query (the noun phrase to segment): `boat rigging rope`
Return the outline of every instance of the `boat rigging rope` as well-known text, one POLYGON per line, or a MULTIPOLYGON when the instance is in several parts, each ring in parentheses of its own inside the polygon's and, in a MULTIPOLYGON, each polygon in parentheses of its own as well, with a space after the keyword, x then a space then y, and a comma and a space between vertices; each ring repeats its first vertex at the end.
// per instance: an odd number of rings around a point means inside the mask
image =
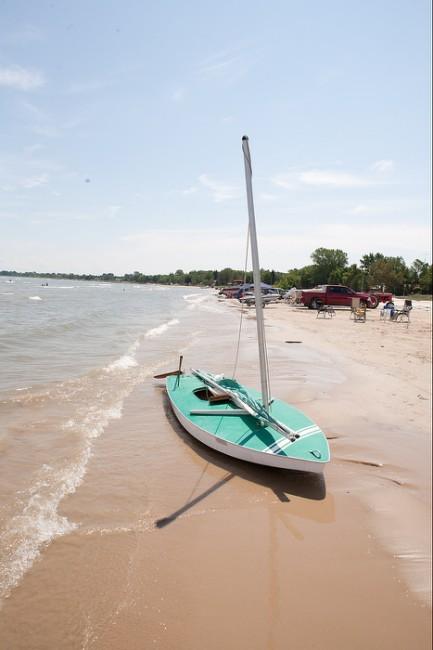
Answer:
MULTIPOLYGON (((242 301, 241 304, 240 318, 234 365, 232 375, 232 379, 235 379, 239 359, 240 341, 246 302, 242 301)), ((244 269, 243 278, 243 284, 246 284, 249 253, 250 237, 250 229, 248 224, 246 243, 246 248, 244 269)), ((267 382, 269 391, 269 395, 271 395, 270 375, 268 354, 266 338, 264 342, 267 382)), ((270 404, 269 409, 270 411, 270 404)))
MULTIPOLYGON (((245 302, 241 302, 241 306, 240 319, 239 325, 238 336, 236 348, 235 359, 232 376, 234 380, 237 370, 238 360, 239 358, 240 340, 243 321, 243 317, 245 309, 245 302)), ((248 224, 246 243, 245 263, 244 266, 243 282, 244 286, 246 283, 247 272, 249 251, 250 230, 248 224)))
MULTIPOLYGON (((264 345, 265 355, 266 369, 267 381, 270 400, 272 393, 270 379, 270 371, 269 364, 268 351, 267 346, 266 339, 265 337, 264 345)), ((269 412, 271 409, 271 401, 269 404, 269 412)))

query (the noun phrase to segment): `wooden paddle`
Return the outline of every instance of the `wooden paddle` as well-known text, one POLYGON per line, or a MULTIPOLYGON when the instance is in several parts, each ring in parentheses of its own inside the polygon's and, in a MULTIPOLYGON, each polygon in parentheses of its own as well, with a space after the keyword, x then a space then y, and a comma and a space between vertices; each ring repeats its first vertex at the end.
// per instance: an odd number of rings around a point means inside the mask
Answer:
POLYGON ((172 376, 182 374, 183 374, 183 371, 175 370, 173 371, 171 371, 163 373, 153 376, 153 378, 158 379, 167 378, 165 377, 172 376))
POLYGON ((156 375, 152 378, 158 379, 162 379, 165 378, 169 376, 178 376, 183 374, 183 372, 181 369, 183 358, 182 354, 179 359, 179 366, 177 370, 170 371, 156 375))

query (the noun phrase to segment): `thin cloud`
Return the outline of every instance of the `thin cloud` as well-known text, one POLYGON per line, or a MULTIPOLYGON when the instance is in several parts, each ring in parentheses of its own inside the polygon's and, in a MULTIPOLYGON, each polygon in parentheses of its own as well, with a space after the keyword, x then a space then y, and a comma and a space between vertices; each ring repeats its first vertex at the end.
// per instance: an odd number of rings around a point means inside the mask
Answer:
POLYGON ((248 68, 246 58, 240 50, 228 50, 228 49, 216 53, 203 60, 198 66, 197 70, 198 74, 202 79, 215 80, 219 78, 228 82, 232 82, 245 74, 248 68))
POLYGON ((19 109, 23 112, 24 115, 33 119, 40 122, 48 120, 48 113, 42 109, 34 103, 27 100, 20 100, 18 104, 19 109))
POLYGON ((374 213, 374 208, 361 204, 354 206, 350 211, 351 213, 355 215, 365 215, 374 213))
MULTIPOLYGON (((260 249, 261 263, 264 268, 273 268, 284 270, 310 263, 311 251, 320 246, 343 249, 347 252, 351 261, 357 262, 366 251, 370 250, 371 241, 381 241, 383 245, 383 252, 388 255, 402 254, 408 261, 418 256, 419 242, 425 240, 430 234, 430 228, 399 222, 398 228, 390 231, 388 224, 366 224, 362 222, 353 224, 345 224, 329 222, 315 226, 313 239, 310 225, 306 222, 293 227, 267 228, 263 226, 260 230, 260 249)), ((142 260, 146 259, 146 268, 142 267, 145 272, 156 272, 168 272, 176 268, 222 268, 227 265, 238 269, 245 244, 245 233, 243 229, 212 229, 153 229, 124 235, 114 249, 124 258, 124 268, 134 263, 143 264, 142 260), (161 267, 161 258, 158 250, 165 249, 166 256, 161 267)))
POLYGON ((197 187, 193 186, 190 187, 183 190, 182 189, 182 193, 184 196, 188 196, 197 192, 197 187))
POLYGON ((21 182, 21 186, 26 189, 30 189, 44 185, 48 184, 49 178, 47 174, 39 174, 41 175, 30 177, 25 179, 21 182))
POLYGON ((274 194, 263 192, 259 194, 259 198, 263 200, 264 201, 271 201, 269 202, 275 201, 277 200, 277 196, 274 194))
POLYGON ((239 62, 239 57, 229 57, 227 58, 222 58, 214 63, 202 64, 199 70, 202 75, 207 76, 213 76, 223 74, 235 64, 239 62))
POLYGON ((12 181, 3 183, 0 186, 0 190, 4 192, 14 192, 18 190, 26 189, 32 189, 48 184, 49 180, 49 176, 46 174, 40 174, 38 175, 30 176, 19 179, 12 179, 12 181))
POLYGON ((56 138, 62 135, 63 132, 75 129, 83 124, 84 118, 77 116, 73 116, 58 123, 47 113, 26 102, 22 104, 22 106, 30 116, 32 124, 29 127, 30 131, 36 135, 49 138, 56 138))
POLYGON ((369 166, 365 173, 354 173, 349 171, 337 169, 321 169, 317 168, 307 169, 291 169, 287 172, 278 174, 271 178, 271 182, 276 186, 291 190, 307 187, 325 188, 334 189, 343 189, 360 188, 380 184, 386 182, 385 177, 391 173, 394 169, 394 161, 385 159, 376 161, 369 166))
POLYGON ((371 177, 338 170, 316 169, 309 170, 295 170, 275 175, 270 181, 276 186, 291 190, 307 186, 311 187, 326 188, 343 189, 365 187, 371 185, 375 182, 371 177))
POLYGON ((46 185, 51 184, 58 179, 65 176, 65 168, 54 160, 47 159, 43 157, 39 157, 37 148, 29 147, 18 153, 12 154, 0 154, 0 189, 5 192, 12 192, 24 190, 31 190, 46 185))
POLYGON ((29 91, 45 85, 45 79, 42 73, 36 70, 26 69, 19 66, 12 66, 8 67, 0 67, 0 86, 7 87, 23 91, 29 91))
POLYGON ((54 138, 59 136, 61 132, 60 129, 53 125, 38 125, 31 127, 31 131, 36 135, 45 137, 54 138))
POLYGON ((217 203, 238 198, 240 194, 239 188, 225 184, 213 179, 205 174, 199 176, 199 181, 206 189, 210 190, 211 195, 213 199, 217 203))
POLYGON ((392 172, 394 169, 394 162, 391 160, 379 160, 372 164, 371 167, 372 170, 380 174, 386 174, 392 172))
POLYGON ((116 218, 123 206, 119 205, 111 205, 109 206, 108 207, 108 217, 111 218, 116 218))
POLYGON ((311 171, 302 172, 299 176, 300 181, 306 185, 339 187, 343 188, 350 187, 358 187, 367 185, 370 183, 366 179, 346 172, 319 170, 309 170, 311 171))

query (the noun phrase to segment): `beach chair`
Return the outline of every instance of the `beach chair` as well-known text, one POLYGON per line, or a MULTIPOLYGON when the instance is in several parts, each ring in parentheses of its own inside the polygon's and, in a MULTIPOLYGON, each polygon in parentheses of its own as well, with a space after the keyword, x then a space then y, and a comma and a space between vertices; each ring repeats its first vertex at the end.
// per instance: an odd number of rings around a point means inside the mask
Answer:
POLYGON ((410 312, 412 309, 412 300, 405 299, 403 307, 401 310, 395 310, 395 311, 392 317, 392 322, 401 322, 399 323, 405 322, 409 326, 410 316, 410 312))
POLYGON ((393 301, 392 306, 388 306, 391 304, 388 301, 383 307, 380 311, 380 320, 385 321, 392 321, 396 312, 393 301))
POLYGON ((355 310, 353 316, 354 322, 366 322, 366 314, 367 308, 365 304, 361 305, 359 305, 355 310))
POLYGON ((355 313, 358 308, 359 310, 360 304, 360 298, 352 298, 351 310, 350 314, 350 318, 353 319, 355 318, 355 313))
POLYGON ((322 317, 324 318, 328 317, 332 318, 335 316, 335 312, 334 308, 330 305, 320 305, 319 309, 318 307, 316 318, 322 317))

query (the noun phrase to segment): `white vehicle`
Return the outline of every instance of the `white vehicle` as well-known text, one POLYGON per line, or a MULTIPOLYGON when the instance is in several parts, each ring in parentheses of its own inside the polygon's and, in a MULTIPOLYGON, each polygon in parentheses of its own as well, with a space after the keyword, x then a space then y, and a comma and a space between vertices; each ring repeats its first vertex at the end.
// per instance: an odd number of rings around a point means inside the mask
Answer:
MULTIPOLYGON (((282 298, 278 292, 270 292, 266 294, 262 294, 262 307, 269 303, 278 301, 282 298)), ((251 306, 255 305, 255 297, 254 293, 250 292, 246 292, 239 300, 241 302, 248 305, 246 306, 251 306)))

